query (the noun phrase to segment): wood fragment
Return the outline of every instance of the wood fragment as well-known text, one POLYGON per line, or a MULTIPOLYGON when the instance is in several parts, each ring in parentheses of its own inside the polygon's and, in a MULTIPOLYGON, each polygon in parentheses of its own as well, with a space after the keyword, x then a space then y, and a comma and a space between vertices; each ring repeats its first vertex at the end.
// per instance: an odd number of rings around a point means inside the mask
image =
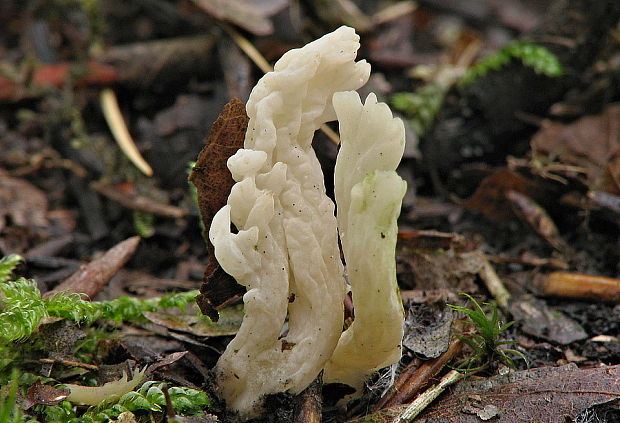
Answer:
POLYGON ((397 418, 393 420, 393 423, 403 423, 412 421, 416 417, 442 393, 447 388, 465 377, 466 375, 455 370, 452 370, 444 376, 439 383, 426 391, 416 398, 416 400, 409 404, 397 418))
POLYGON ((591 207, 601 209, 603 216, 620 226, 620 196, 602 191, 589 191, 586 196, 589 198, 591 207))
POLYGON ((410 365, 403 370, 391 389, 383 398, 381 398, 374 408, 375 411, 389 407, 397 406, 408 402, 429 383, 429 381, 439 373, 462 349, 462 343, 455 339, 451 343, 447 351, 437 358, 423 362, 420 366, 410 365))
POLYGON ((491 262, 501 264, 514 263, 538 267, 547 267, 565 270, 569 268, 568 263, 559 259, 553 258, 546 258, 538 257, 530 253, 525 253, 518 257, 512 257, 501 255, 486 256, 491 262))
POLYGON ((297 423, 321 423, 322 413, 322 373, 320 373, 315 380, 294 399, 293 421, 297 423))
POLYGON ((545 210, 532 199, 526 195, 514 190, 510 190, 506 192, 506 197, 510 202, 512 209, 519 218, 526 223, 540 236, 550 245, 557 250, 562 251, 566 251, 566 245, 552 219, 545 210))
POLYGON ((52 364, 62 364, 67 366, 76 367, 82 368, 91 371, 95 371, 99 370, 99 366, 91 364, 80 362, 70 360, 60 359, 42 358, 38 360, 43 363, 52 364))
POLYGON ((94 181, 90 183, 90 187, 97 192, 129 209, 150 213, 159 216, 171 218, 182 218, 186 216, 187 212, 183 209, 175 206, 159 203, 146 197, 139 195, 131 195, 113 185, 106 184, 98 181, 94 181))
POLYGON ((553 272, 545 276, 541 276, 535 283, 541 294, 549 296, 554 296, 566 298, 572 298, 585 299, 616 303, 620 302, 620 279, 611 278, 586 274, 566 272, 553 272))
POLYGON ((118 271, 134 254, 140 242, 140 237, 134 236, 118 244, 109 250, 99 258, 92 261, 88 264, 84 265, 76 272, 62 283, 52 290, 44 294, 45 298, 62 291, 66 291, 72 293, 80 293, 89 298, 94 298, 100 290, 104 288, 107 284, 118 271))

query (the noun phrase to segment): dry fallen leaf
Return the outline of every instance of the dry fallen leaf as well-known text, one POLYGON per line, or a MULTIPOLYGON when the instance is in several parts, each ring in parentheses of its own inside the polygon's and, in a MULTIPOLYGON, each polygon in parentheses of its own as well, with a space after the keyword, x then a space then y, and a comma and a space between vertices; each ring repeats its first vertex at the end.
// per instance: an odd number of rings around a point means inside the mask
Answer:
POLYGON ((49 225, 47 218, 48 204, 46 196, 41 190, 25 180, 17 178, 9 177, 0 170, 0 233, 7 224, 7 217, 13 225, 29 228, 34 227, 43 227, 49 225))
POLYGON ((570 318, 560 311, 556 309, 551 309, 544 300, 530 296, 523 296, 512 301, 509 306, 512 315, 515 321, 520 324, 520 330, 530 335, 564 345, 588 338, 587 332, 574 320, 570 318))
POLYGON ((484 258, 481 252, 477 251, 465 252, 458 252, 451 249, 443 253, 418 251, 414 252, 400 252, 397 257, 399 280, 403 286, 409 289, 424 290, 431 290, 448 288, 458 292, 474 292, 477 288, 474 282, 484 265, 484 258))
POLYGON ((70 390, 65 388, 58 388, 48 385, 41 384, 38 380, 28 388, 25 407, 27 409, 36 404, 52 405, 56 405, 63 401, 68 397, 70 390))
POLYGON ((500 423, 522 423, 539 421, 549 423, 561 423, 573 420, 588 408, 619 398, 620 366, 604 366, 588 369, 578 369, 576 365, 570 364, 562 367, 544 367, 514 372, 489 378, 468 378, 458 384, 450 394, 445 396, 429 408, 416 422, 420 423, 427 422, 432 423, 447 422, 472 423, 479 422, 483 415, 489 416, 493 414, 492 421, 500 423))
POLYGON ((552 164, 561 172, 564 168, 569 175, 575 167, 583 170, 585 182, 591 190, 599 190, 608 192, 616 195, 620 194, 620 105, 614 105, 606 108, 602 114, 584 117, 570 124, 552 123, 545 124, 532 139, 531 145, 534 162, 540 163, 544 166, 552 164))
POLYGON ((541 190, 530 180, 507 168, 501 168, 494 171, 482 181, 473 195, 461 204, 464 207, 480 212, 486 217, 492 220, 499 221, 508 220, 514 217, 511 207, 511 203, 507 198, 507 193, 511 191, 524 194, 536 200, 542 195, 541 190))
MULTIPOLYGON (((196 186, 200 211, 206 234, 208 233, 212 219, 216 212, 225 205, 234 181, 226 165, 227 159, 243 146, 246 131, 249 120, 246 113, 244 104, 239 100, 235 98, 228 103, 212 126, 210 134, 206 143, 198 157, 189 179, 196 186)), ((197 301, 203 313, 215 321, 219 320, 217 310, 227 304, 231 298, 236 298, 245 292, 244 288, 220 268, 213 253, 213 247, 205 236, 208 247, 209 261, 197 301)))
POLYGON ((270 35, 274 30, 272 22, 267 18, 280 10, 288 4, 288 0, 192 0, 195 4, 215 18, 233 23, 255 35, 270 35))

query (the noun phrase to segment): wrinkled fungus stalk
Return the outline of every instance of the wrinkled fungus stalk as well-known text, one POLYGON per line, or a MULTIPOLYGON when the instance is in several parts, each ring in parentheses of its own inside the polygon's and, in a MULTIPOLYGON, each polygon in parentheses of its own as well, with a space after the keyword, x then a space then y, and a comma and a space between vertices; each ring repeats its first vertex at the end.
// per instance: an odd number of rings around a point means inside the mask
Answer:
POLYGON ((356 92, 335 93, 333 101, 340 127, 341 149, 338 155, 335 172, 335 195, 339 210, 338 221, 342 246, 355 309, 355 319, 351 326, 343 333, 333 354, 326 367, 324 380, 330 382, 342 382, 360 389, 364 380, 375 370, 391 365, 400 359, 404 315, 396 278, 395 251, 397 232, 397 221, 407 184, 394 172, 404 152, 404 127, 401 120, 393 118, 388 105, 378 103, 374 94, 370 94, 363 106, 356 92))
POLYGON ((357 386, 375 369, 391 364, 399 359, 403 317, 395 279, 394 251, 397 218, 406 184, 394 172, 404 148, 403 123, 393 118, 387 106, 370 94, 364 106, 354 91, 368 80, 370 69, 365 61, 354 62, 360 39, 352 28, 343 27, 299 49, 287 52, 253 89, 247 104, 249 123, 243 148, 229 159, 228 166, 236 182, 225 206, 214 216, 209 235, 222 268, 248 289, 244 297, 244 319, 237 335, 226 348, 215 368, 221 396, 245 418, 257 415, 265 394, 288 391, 295 394, 307 387, 329 361, 327 372, 330 378, 357 386), (326 194, 321 168, 311 145, 314 132, 324 123, 337 117, 340 121, 343 142, 336 173, 336 185, 339 219, 334 216, 335 206, 326 194), (342 337, 343 303, 346 287, 338 242, 339 229, 349 270, 356 311, 355 323, 342 337), (289 330, 280 336, 287 320, 289 330), (231 231, 231 222, 239 232, 231 231), (339 363, 350 360, 344 368, 339 363))

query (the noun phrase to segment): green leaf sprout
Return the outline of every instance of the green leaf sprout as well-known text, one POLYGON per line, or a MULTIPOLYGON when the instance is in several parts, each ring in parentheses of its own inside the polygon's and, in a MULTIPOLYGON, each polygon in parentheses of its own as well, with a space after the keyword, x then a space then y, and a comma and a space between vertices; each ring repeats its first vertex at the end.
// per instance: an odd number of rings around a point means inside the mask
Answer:
POLYGON ((456 370, 467 373, 477 372, 486 369, 491 365, 498 361, 510 368, 516 368, 514 361, 509 355, 514 355, 527 360, 523 353, 513 349, 502 348, 506 345, 514 344, 515 341, 501 339, 502 334, 516 322, 503 323, 500 319, 500 312, 493 303, 482 303, 490 308, 489 312, 485 311, 479 303, 469 294, 463 293, 472 303, 472 308, 448 304, 453 310, 464 313, 469 319, 463 322, 472 326, 476 332, 463 335, 453 335, 473 350, 473 355, 464 359, 456 365, 456 370))

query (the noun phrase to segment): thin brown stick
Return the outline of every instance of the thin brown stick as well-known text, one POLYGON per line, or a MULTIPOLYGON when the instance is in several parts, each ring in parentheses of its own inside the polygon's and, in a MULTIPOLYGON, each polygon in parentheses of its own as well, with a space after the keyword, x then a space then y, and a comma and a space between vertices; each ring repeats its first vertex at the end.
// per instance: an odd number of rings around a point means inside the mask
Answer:
POLYGON ((93 298, 112 278, 125 263, 132 257, 136 250, 140 241, 140 237, 136 236, 128 239, 118 244, 109 250, 101 257, 92 261, 88 264, 84 265, 77 271, 54 289, 44 294, 45 298, 61 291, 66 291, 72 293, 82 293, 89 298, 93 298))
POLYGON ((455 339, 451 343, 448 349, 439 357, 425 362, 418 367, 411 365, 405 368, 392 388, 376 405, 374 409, 379 410, 384 408, 396 406, 407 403, 409 401, 428 384, 429 380, 436 376, 461 350, 462 344, 460 341, 455 339))
POLYGON ((124 193, 113 186, 96 181, 90 182, 90 187, 99 193, 129 209, 145 212, 164 217, 175 218, 181 218, 185 217, 187 213, 184 209, 171 205, 159 203, 146 197, 139 195, 132 195, 124 193))
POLYGON ((611 278, 593 275, 568 272, 553 272, 545 276, 540 277, 536 282, 541 293, 545 295, 567 298, 572 298, 587 299, 610 302, 620 302, 620 279, 611 278))
POLYGON ((303 391, 295 398, 295 404, 293 414, 293 421, 297 423, 321 423, 322 411, 322 395, 321 391, 322 385, 322 374, 319 374, 315 380, 303 391))
POLYGON ((393 422, 394 423, 403 423, 412 421, 416 417, 442 393, 448 387, 465 377, 466 375, 455 370, 452 370, 445 375, 437 385, 432 387, 417 397, 393 422))
POLYGON ((507 310, 508 304, 511 297, 510 293, 506 288, 488 259, 483 258, 484 263, 482 268, 479 273, 480 278, 482 279, 490 293, 493 295, 498 306, 503 310, 507 310))
POLYGON ((83 368, 91 371, 99 369, 99 366, 86 363, 78 362, 69 360, 59 359, 42 358, 38 360, 43 363, 56 364, 62 364, 68 366, 83 368))

